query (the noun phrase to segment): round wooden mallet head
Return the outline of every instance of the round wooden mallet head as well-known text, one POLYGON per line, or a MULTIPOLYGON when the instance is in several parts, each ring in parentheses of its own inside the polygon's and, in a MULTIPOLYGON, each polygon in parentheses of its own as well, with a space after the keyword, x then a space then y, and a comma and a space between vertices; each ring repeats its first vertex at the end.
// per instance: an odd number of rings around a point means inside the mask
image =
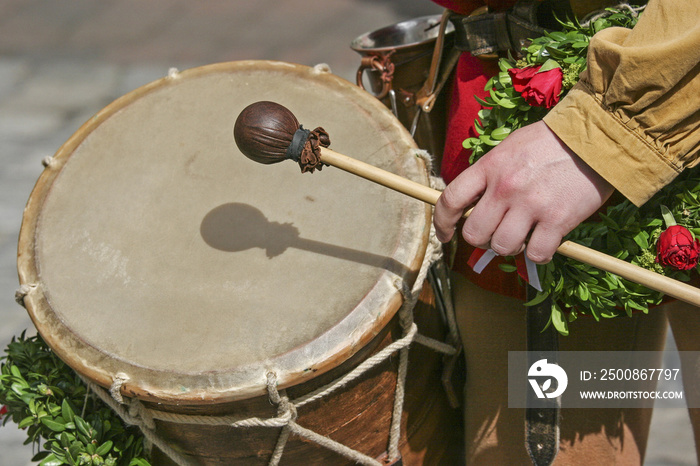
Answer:
POLYGON ((236 144, 244 155, 250 159, 263 164, 273 164, 288 159, 298 162, 303 172, 312 172, 316 169, 321 169, 323 165, 320 153, 320 147, 327 147, 331 144, 327 132, 322 128, 317 128, 312 131, 303 128, 292 112, 285 107, 277 103, 268 101, 260 101, 247 106, 238 117, 234 126, 234 136, 236 144))

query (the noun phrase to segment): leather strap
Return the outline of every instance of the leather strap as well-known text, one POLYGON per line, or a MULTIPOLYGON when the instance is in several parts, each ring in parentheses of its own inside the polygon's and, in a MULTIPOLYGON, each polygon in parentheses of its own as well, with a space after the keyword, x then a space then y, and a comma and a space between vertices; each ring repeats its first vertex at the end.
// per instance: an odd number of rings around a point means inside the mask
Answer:
POLYGON ((415 103, 419 108, 419 112, 429 113, 432 109, 443 87, 452 75, 452 71, 456 65, 460 54, 459 50, 453 47, 450 40, 448 48, 449 52, 443 58, 443 51, 447 44, 447 26, 453 13, 445 9, 441 18, 439 32, 436 41, 433 53, 428 77, 419 91, 415 94, 415 103))
POLYGON ((455 46, 458 50, 470 52, 473 56, 496 55, 502 52, 511 51, 519 51, 532 39, 543 35, 546 30, 556 27, 555 16, 561 19, 574 16, 569 1, 555 0, 519 0, 511 10, 503 12, 490 12, 485 8, 480 8, 470 15, 463 16, 453 15, 450 19, 455 27, 455 46))
MULTIPOLYGON (((559 423, 560 399, 538 399, 533 390, 528 390, 525 425, 526 433, 526 448, 535 466, 551 465, 558 453, 560 436, 559 423)), ((540 304, 526 308, 527 332, 528 367, 543 358, 549 358, 548 363, 557 363, 552 358, 552 354, 558 352, 558 332, 552 324, 544 332, 551 315, 551 299, 547 298, 540 304)), ((535 297, 536 291, 531 286, 527 286, 528 301, 535 297)))

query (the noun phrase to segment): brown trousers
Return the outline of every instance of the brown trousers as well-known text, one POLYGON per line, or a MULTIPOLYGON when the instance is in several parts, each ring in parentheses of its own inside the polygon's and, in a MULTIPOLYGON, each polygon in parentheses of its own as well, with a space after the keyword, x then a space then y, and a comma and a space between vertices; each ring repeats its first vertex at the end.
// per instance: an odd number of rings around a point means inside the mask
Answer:
MULTIPOLYGON (((465 351, 467 370, 465 392, 465 432, 467 464, 484 465, 531 465, 524 444, 524 409, 507 408, 507 351, 526 351, 525 316, 521 301, 488 292, 471 283, 459 274, 453 274, 452 281, 456 315, 465 351)), ((623 409, 570 409, 561 409, 561 431, 560 450, 554 465, 625 464, 643 464, 652 412, 651 408, 623 409)), ((630 318, 624 317, 597 322, 591 318, 579 318, 571 327, 571 335, 560 338, 560 351, 606 350, 613 351, 651 351, 664 349, 667 328, 669 322, 680 351, 700 351, 700 310, 683 303, 673 303, 630 318)), ((686 398, 699 398, 700 362, 684 361, 682 368, 686 398)), ((700 432, 700 409, 690 409, 690 414, 697 446, 700 432)), ((650 367, 658 367, 659 361, 649 361, 650 367)))

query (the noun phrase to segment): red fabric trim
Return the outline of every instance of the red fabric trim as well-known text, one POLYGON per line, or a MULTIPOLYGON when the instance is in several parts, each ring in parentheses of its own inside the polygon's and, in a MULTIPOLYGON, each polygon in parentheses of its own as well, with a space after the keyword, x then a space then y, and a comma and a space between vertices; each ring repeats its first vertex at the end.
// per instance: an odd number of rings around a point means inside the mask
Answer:
POLYGON ((476 264, 479 260, 484 254, 484 253, 488 250, 479 248, 475 248, 469 258, 467 262, 467 265, 473 269, 476 264))

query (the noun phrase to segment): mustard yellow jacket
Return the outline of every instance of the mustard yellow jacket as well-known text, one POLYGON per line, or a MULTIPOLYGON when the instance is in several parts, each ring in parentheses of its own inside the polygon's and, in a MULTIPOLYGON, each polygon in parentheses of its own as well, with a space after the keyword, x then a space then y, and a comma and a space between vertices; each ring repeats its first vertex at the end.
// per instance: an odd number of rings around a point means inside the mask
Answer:
POLYGON ((698 164, 700 156, 700 0, 651 0, 634 29, 610 28, 597 33, 591 41, 588 53, 588 69, 582 73, 580 82, 549 112, 544 121, 574 152, 625 196, 637 205, 641 205, 660 189, 669 183, 683 170, 698 164))

